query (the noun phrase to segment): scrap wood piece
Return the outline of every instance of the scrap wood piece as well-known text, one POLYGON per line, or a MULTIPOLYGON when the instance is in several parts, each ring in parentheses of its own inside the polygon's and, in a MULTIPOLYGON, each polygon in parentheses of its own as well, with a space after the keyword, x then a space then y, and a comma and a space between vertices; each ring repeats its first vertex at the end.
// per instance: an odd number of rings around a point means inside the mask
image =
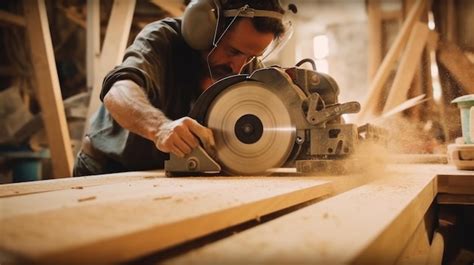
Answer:
POLYGON ((27 35, 32 47, 31 56, 37 88, 36 94, 40 104, 50 150, 53 169, 53 177, 57 178, 62 177, 70 177, 72 173, 73 163, 73 153, 63 105, 60 86, 55 61, 45 4, 44 0, 24 0, 24 12, 26 23, 27 35))
POLYGON ((0 225, 4 232, 0 240, 0 248, 12 253, 20 254, 24 258, 47 263, 79 262, 84 263, 106 263, 124 261, 158 250, 162 249, 286 208, 359 185, 366 180, 352 176, 326 178, 304 177, 260 177, 190 178, 160 178, 148 180, 149 185, 134 181, 130 187, 123 183, 105 185, 79 190, 58 191, 0 199, 0 205, 4 210, 4 214, 0 218, 0 225), (99 194, 96 200, 78 203, 76 199, 99 194), (26 210, 19 205, 35 204, 26 210), (166 200, 156 200, 156 197, 173 197, 166 200), (49 206, 55 200, 64 202, 49 206), (344 185, 336 187, 336 183, 344 185))
POLYGON ((380 5, 380 1, 376 0, 370 0, 366 2, 367 4, 368 21, 369 31, 369 36, 368 34, 369 41, 368 43, 369 47, 368 70, 368 74, 369 80, 372 80, 382 60, 382 13, 380 5))
POLYGON ((109 174, 90 176, 70 178, 54 180, 45 180, 33 182, 16 183, 0 185, 0 198, 7 197, 52 191, 70 189, 78 189, 86 187, 116 183, 145 179, 148 177, 164 177, 165 173, 162 171, 138 171, 134 172, 129 172, 109 174))
POLYGON ((406 100, 408 91, 412 82, 414 75, 420 64, 421 56, 427 41, 429 32, 429 28, 425 23, 417 22, 414 26, 407 44, 400 61, 394 80, 390 89, 388 97, 383 110, 384 114, 389 111, 406 100))
POLYGON ((268 264, 278 263, 299 264, 393 264, 417 228, 436 195, 436 175, 426 174, 404 174, 383 178, 322 201, 253 228, 164 262, 166 264, 214 263, 221 264, 237 263, 268 264))
POLYGON ((467 94, 474 94, 474 65, 469 59, 456 44, 448 41, 442 41, 439 45, 437 52, 437 59, 440 64, 446 68, 446 69, 454 78, 467 94))
POLYGON ((412 28, 416 21, 418 21, 421 13, 426 3, 426 0, 418 0, 411 9, 409 14, 403 24, 401 29, 377 71, 370 86, 366 102, 362 106, 361 112, 356 116, 361 123, 365 120, 378 113, 377 106, 382 97, 384 85, 388 79, 393 68, 401 52, 407 41, 412 28))

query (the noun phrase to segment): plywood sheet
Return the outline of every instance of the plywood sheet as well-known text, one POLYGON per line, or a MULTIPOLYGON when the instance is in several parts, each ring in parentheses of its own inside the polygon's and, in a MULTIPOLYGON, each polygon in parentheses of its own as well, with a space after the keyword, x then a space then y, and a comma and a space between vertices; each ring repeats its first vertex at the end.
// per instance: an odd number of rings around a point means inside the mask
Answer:
POLYGON ((165 173, 162 171, 140 171, 136 172, 129 172, 89 176, 52 180, 46 180, 30 182, 17 183, 0 185, 0 197, 8 197, 43 192, 68 189, 80 189, 85 187, 124 182, 149 178, 156 177, 164 177, 165 173))

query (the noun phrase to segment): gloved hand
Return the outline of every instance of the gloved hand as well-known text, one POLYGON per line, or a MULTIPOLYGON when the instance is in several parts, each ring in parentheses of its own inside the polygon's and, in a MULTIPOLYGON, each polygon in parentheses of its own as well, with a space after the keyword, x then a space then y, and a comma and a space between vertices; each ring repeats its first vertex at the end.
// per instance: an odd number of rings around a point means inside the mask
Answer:
POLYGON ((199 145, 198 139, 200 139, 206 151, 211 152, 215 147, 215 143, 212 130, 203 126, 193 119, 188 117, 183 117, 183 118, 173 121, 164 122, 160 127, 158 132, 155 136, 155 145, 161 152, 172 153, 179 157, 183 157, 199 145))

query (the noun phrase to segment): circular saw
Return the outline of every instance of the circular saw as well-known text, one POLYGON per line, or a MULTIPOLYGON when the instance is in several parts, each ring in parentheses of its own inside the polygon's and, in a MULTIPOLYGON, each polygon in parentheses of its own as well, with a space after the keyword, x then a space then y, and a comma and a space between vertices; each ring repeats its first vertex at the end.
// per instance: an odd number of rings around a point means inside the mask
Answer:
POLYGON ((182 159, 171 154, 169 160, 165 162, 165 171, 170 175, 198 173, 225 173, 231 175, 260 175, 269 173, 271 169, 287 166, 295 166, 299 172, 310 172, 324 164, 347 157, 354 152, 354 147, 363 132, 353 124, 344 124, 340 116, 346 113, 357 113, 360 109, 360 104, 356 102, 338 103, 339 89, 335 81, 328 75, 299 67, 286 68, 270 67, 260 69, 249 75, 236 75, 221 80, 209 88, 197 99, 189 116, 213 131, 216 144, 215 150, 205 150, 201 145, 182 159))

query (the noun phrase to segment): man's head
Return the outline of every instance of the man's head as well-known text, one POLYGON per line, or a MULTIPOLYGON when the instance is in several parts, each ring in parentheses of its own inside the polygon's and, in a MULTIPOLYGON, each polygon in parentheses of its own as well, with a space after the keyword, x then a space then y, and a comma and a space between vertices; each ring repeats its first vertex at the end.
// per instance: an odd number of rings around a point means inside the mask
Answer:
MULTIPOLYGON (((212 72, 212 77, 216 80, 235 74, 238 74, 243 66, 248 62, 254 58, 262 55, 271 42, 282 35, 285 30, 281 19, 270 17, 256 17, 252 18, 240 17, 226 17, 221 26, 222 28, 218 30, 218 34, 224 34, 214 50, 209 56, 209 65, 212 72), (227 32, 224 31, 229 28, 227 32)), ((225 10, 237 9, 247 5, 252 9, 274 11, 283 14, 284 11, 277 1, 245 0, 231 0, 221 7, 225 10)))
POLYGON ((285 31, 282 21, 278 16, 285 13, 277 0, 198 0, 192 2, 185 13, 183 21, 183 35, 193 48, 201 50, 206 57, 209 53, 208 61, 213 79, 217 80, 230 75, 239 73, 241 68, 251 59, 260 55, 264 52, 273 39, 280 37, 285 31), (198 26, 194 23, 194 27, 187 26, 199 19, 201 23, 206 23, 205 18, 209 19, 209 15, 206 10, 214 11, 219 10, 219 21, 209 21, 209 24, 214 25, 209 28, 198 26), (247 5, 249 9, 257 10, 254 17, 246 17, 237 10, 247 5), (234 15, 225 14, 230 10, 234 10, 234 15), (206 35, 207 32, 207 38, 200 38, 201 35, 206 35), (210 3, 213 7, 218 4, 217 8, 211 8, 210 3), (218 44, 214 47, 213 43, 218 44), (201 33, 197 32, 202 29, 201 33))

